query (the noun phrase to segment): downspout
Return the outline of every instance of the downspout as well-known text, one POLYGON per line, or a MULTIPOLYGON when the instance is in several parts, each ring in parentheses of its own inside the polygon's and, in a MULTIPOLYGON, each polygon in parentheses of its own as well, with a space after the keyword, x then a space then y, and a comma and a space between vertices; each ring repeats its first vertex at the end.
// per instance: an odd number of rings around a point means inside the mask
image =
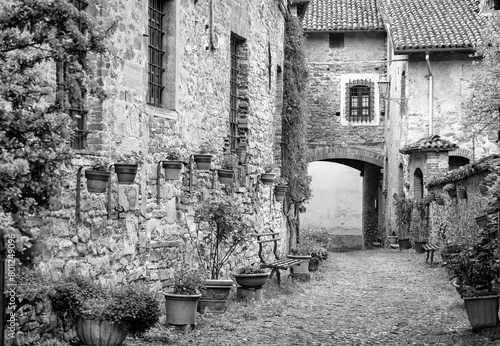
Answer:
POLYGON ((431 66, 430 63, 429 54, 427 51, 426 56, 426 61, 428 69, 428 94, 429 92, 428 99, 428 107, 429 119, 428 117, 429 123, 429 135, 431 136, 433 133, 433 78, 431 66))

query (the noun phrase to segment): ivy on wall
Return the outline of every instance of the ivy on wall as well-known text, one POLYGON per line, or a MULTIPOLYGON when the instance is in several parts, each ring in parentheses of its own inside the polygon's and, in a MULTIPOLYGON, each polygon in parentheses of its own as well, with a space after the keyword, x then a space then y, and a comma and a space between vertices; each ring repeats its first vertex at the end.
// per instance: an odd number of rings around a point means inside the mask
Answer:
POLYGON ((296 16, 286 12, 285 17, 285 47, 284 54, 285 58, 284 71, 284 92, 282 126, 283 135, 282 150, 282 174, 288 181, 289 190, 284 205, 284 210, 291 239, 290 246, 294 246, 299 240, 299 217, 298 210, 299 206, 311 197, 310 183, 311 179, 307 171, 308 166, 306 158, 307 147, 306 142, 306 132, 304 92, 308 75, 305 58, 304 47, 305 40, 300 22, 296 16))

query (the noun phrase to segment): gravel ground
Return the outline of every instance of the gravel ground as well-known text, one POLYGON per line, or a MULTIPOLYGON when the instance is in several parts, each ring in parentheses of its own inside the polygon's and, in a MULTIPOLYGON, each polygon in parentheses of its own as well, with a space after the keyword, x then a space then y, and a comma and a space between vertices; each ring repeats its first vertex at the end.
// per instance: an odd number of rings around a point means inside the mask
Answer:
POLYGON ((433 267, 425 263, 425 255, 416 254, 411 250, 378 249, 366 251, 344 252, 331 252, 328 260, 322 263, 318 272, 312 274, 310 283, 293 282, 288 277, 279 288, 275 282, 267 282, 263 301, 242 303, 231 300, 226 313, 198 315, 196 329, 191 331, 179 331, 171 327, 161 326, 152 330, 141 339, 128 338, 124 345, 129 346, 192 345, 436 345, 478 346, 489 345, 500 345, 499 329, 492 328, 473 333, 470 326, 462 300, 451 285, 444 270, 438 262, 433 267))

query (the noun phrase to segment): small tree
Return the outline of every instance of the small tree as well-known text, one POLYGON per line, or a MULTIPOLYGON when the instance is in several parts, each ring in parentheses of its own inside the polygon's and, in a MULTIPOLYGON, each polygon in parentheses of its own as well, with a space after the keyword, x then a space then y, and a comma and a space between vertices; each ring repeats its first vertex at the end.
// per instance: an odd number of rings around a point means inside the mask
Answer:
MULTIPOLYGON (((14 226, 22 232, 22 220, 24 215, 36 212, 49 205, 50 196, 56 195, 61 183, 61 167, 69 164, 72 153, 69 144, 74 130, 73 121, 65 111, 68 102, 64 90, 58 91, 55 79, 56 71, 56 63, 67 65, 66 74, 67 88, 73 89, 72 97, 79 100, 69 100, 82 103, 81 92, 99 93, 99 88, 89 82, 89 71, 79 63, 81 56, 88 52, 100 53, 104 51, 103 39, 106 32, 95 24, 87 14, 78 10, 69 2, 62 0, 14 0, 5 5, 0 5, 0 95, 0 213, 11 214, 15 221, 14 226)), ((4 235, 8 230, 0 225, 0 230, 4 235)))

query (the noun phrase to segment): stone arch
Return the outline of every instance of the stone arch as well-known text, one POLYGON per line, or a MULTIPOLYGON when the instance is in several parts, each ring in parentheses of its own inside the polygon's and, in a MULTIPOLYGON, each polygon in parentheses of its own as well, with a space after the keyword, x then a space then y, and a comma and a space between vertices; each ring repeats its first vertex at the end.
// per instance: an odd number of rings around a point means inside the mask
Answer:
POLYGON ((370 163, 380 167, 384 167, 384 156, 381 154, 374 151, 359 148, 341 147, 321 147, 308 150, 307 161, 310 162, 331 159, 349 159, 362 161, 370 163))
POLYGON ((458 148, 448 153, 448 156, 461 156, 467 158, 472 161, 474 160, 474 156, 472 151, 468 149, 462 148, 458 148))

